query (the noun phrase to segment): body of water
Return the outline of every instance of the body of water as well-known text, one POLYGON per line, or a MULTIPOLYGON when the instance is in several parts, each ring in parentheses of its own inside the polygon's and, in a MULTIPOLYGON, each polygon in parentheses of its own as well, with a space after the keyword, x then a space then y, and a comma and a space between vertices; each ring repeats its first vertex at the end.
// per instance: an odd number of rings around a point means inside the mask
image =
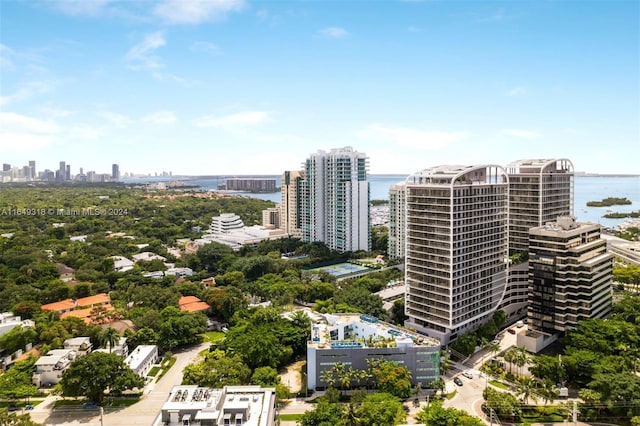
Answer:
MULTIPOLYGON (((640 176, 576 176, 574 182, 574 214, 578 221, 599 223, 607 227, 613 227, 621 223, 625 219, 606 219, 602 216, 609 210, 616 212, 628 212, 640 210, 640 176), (632 205, 604 207, 587 207, 586 202, 591 201, 598 201, 608 197, 628 198, 632 205)), ((388 193, 390 186, 406 180, 407 175, 369 175, 370 199, 388 199, 388 193)), ((140 183, 177 180, 183 181, 189 185, 195 185, 204 190, 216 190, 219 184, 224 183, 225 177, 201 178, 179 177, 171 178, 142 178, 122 179, 127 183, 140 183)), ((281 199, 281 193, 232 193, 239 195, 267 200, 279 203, 281 199)), ((276 186, 280 187, 280 176, 256 176, 276 179, 276 186)))

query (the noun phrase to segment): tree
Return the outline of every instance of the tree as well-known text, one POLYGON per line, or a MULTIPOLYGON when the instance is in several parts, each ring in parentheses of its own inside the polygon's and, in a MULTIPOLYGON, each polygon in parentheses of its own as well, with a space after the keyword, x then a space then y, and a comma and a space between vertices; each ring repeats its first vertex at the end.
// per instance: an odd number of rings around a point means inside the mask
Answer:
POLYGON ((520 396, 525 404, 528 404, 529 399, 534 399, 532 400, 537 401, 536 387, 537 383, 532 378, 528 377, 522 377, 517 384, 516 388, 516 392, 518 396, 520 396))
POLYGON ((556 399, 559 395, 559 391, 556 386, 554 382, 549 380, 545 380, 542 384, 538 391, 538 393, 543 399, 545 406, 549 402, 551 402, 556 399))
POLYGON ((488 386, 483 392, 483 396, 486 406, 494 410, 501 421, 516 421, 519 419, 521 412, 520 402, 511 394, 507 392, 502 392, 495 390, 488 386))
POLYGON ((29 414, 23 414, 11 413, 5 408, 0 408, 0 425, 5 426, 43 426, 42 424, 32 421, 29 414))
POLYGON ((27 360, 16 362, 13 367, 0 376, 0 398, 7 399, 16 399, 32 397, 38 394, 38 389, 31 383, 34 366, 36 359, 31 355, 27 360))
POLYGON ((480 418, 471 415, 462 410, 451 408, 444 408, 442 405, 442 401, 434 401, 428 405, 430 406, 424 407, 422 411, 417 413, 415 418, 418 422, 433 426, 483 426, 484 424, 480 418))
POLYGON ((406 367, 395 362, 386 361, 381 359, 374 358, 366 360, 372 377, 374 378, 377 389, 400 398, 410 398, 412 389, 411 380, 411 375, 406 367))
POLYGON ((359 406, 355 409, 356 415, 356 421, 348 424, 358 426, 386 426, 397 425, 405 422, 406 418, 406 414, 403 409, 402 404, 397 397, 386 393, 376 393, 367 395, 359 406))
POLYGON ((82 396, 99 404, 103 401, 105 391, 119 392, 144 386, 144 380, 130 369, 118 355, 99 352, 93 352, 75 360, 64 373, 60 382, 63 395, 76 397, 82 396))
POLYGON ((184 369, 183 378, 183 384, 192 384, 216 388, 221 388, 225 386, 240 385, 248 384, 251 371, 243 361, 239 355, 226 355, 223 351, 217 350, 208 354, 204 361, 189 365, 184 369))
POLYGON ((103 346, 108 346, 109 350, 109 353, 111 353, 113 347, 118 344, 121 336, 117 329, 109 327, 100 333, 99 337, 100 345, 103 346))
POLYGON ((271 367, 266 366, 257 368, 256 368, 251 378, 251 383, 259 385, 265 387, 273 387, 280 383, 281 380, 277 370, 271 367))
POLYGON ((344 410, 340 405, 327 402, 327 400, 321 399, 316 405, 315 409, 305 412, 299 421, 299 426, 347 426, 343 419, 344 410))
POLYGON ((409 317, 405 313, 405 302, 404 297, 395 301, 394 302, 391 309, 391 321, 396 324, 400 325, 404 325, 404 323, 409 317))

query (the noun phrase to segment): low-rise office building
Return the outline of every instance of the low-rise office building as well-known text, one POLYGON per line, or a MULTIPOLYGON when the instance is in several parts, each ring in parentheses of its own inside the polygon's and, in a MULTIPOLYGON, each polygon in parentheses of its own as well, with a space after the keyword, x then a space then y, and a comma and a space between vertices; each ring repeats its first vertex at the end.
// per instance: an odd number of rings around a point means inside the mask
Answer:
POLYGON ((254 426, 272 426, 276 424, 276 397, 274 388, 263 388, 259 386, 227 386, 222 389, 205 388, 194 385, 179 385, 173 387, 166 402, 162 405, 161 414, 163 424, 169 426, 220 426, 231 425, 254 426))
POLYGON ((381 321, 374 317, 358 314, 325 314, 322 321, 312 325, 312 334, 307 346, 307 380, 309 389, 322 388, 327 387, 321 378, 323 372, 329 370, 339 362, 355 370, 367 370, 367 359, 379 358, 406 366, 411 374, 412 385, 419 384, 424 387, 439 378, 440 356, 440 344, 438 340, 421 335, 404 328, 381 321))
POLYGON ((139 345, 129 354, 125 360, 125 364, 129 366, 133 372, 142 377, 145 377, 154 364, 158 361, 158 347, 155 345, 139 345))

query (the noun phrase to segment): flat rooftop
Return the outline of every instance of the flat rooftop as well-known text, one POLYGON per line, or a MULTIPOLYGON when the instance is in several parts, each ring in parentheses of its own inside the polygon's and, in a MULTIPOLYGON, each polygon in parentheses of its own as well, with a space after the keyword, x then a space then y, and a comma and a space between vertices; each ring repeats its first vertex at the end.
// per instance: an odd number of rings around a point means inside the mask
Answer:
POLYGON ((394 342, 397 347, 406 346, 440 347, 440 341, 431 337, 421 335, 404 327, 399 326, 382 321, 375 317, 356 313, 346 314, 324 314, 322 320, 312 325, 312 332, 311 339, 308 343, 308 347, 315 347, 319 349, 349 349, 377 347, 394 342), (332 330, 334 335, 332 339, 332 330))

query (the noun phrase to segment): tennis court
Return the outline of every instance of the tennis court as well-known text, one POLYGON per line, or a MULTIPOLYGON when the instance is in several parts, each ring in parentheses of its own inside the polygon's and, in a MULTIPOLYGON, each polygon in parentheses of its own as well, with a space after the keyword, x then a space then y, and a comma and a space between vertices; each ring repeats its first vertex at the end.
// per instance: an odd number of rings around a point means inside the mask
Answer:
POLYGON ((340 278, 366 271, 370 271, 368 268, 348 263, 338 263, 340 264, 331 265, 312 269, 311 271, 321 271, 326 272, 338 278, 340 278))

